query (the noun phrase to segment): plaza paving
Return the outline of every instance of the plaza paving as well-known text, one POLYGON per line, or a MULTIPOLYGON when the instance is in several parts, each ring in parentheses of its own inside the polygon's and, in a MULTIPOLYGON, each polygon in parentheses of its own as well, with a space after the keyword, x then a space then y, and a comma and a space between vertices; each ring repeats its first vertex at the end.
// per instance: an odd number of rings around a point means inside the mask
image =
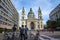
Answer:
MULTIPOLYGON (((42 40, 60 40, 60 31, 55 31, 54 33, 47 31, 40 31, 40 37, 38 37, 42 40)), ((35 36, 36 32, 36 31, 33 32, 35 36)))
MULTIPOLYGON (((55 33, 44 31, 40 31, 40 34, 39 39, 42 40, 60 40, 60 32, 58 31, 53 32, 55 33)), ((32 35, 30 34, 30 30, 28 33, 28 39, 26 40, 34 40, 36 35, 36 31, 31 31, 32 35)), ((0 35, 0 40, 4 39, 3 38, 3 34, 0 35)), ((17 40, 19 40, 19 33, 17 33, 16 38, 17 36, 17 40)), ((10 36, 11 36, 11 35, 10 34, 10 36)))
POLYGON ((55 31, 54 33, 50 32, 49 32, 45 31, 47 32, 42 32, 39 34, 49 36, 50 38, 59 39, 60 40, 60 31, 55 31))

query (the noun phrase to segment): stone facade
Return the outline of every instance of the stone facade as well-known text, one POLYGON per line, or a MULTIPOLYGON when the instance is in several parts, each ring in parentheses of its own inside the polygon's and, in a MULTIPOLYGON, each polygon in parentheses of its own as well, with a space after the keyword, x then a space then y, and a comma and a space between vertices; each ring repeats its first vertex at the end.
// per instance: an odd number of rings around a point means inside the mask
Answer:
POLYGON ((31 7, 30 10, 27 17, 28 17, 26 20, 25 16, 26 18, 25 14, 25 10, 23 6, 22 13, 22 21, 21 19, 22 23, 22 24, 24 27, 27 26, 29 30, 37 30, 38 29, 43 30, 44 28, 42 20, 42 14, 40 8, 39 6, 38 13, 38 19, 35 18, 35 15, 31 7))

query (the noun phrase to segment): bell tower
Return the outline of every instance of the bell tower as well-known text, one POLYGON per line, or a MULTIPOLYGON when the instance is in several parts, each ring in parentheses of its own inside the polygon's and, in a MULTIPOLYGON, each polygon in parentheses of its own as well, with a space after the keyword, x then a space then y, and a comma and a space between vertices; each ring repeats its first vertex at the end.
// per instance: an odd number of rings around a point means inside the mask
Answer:
POLYGON ((39 6, 38 13, 38 19, 41 20, 42 20, 42 15, 40 7, 39 6))
POLYGON ((40 7, 39 6, 38 13, 38 27, 41 31, 42 30, 44 29, 42 19, 43 21, 42 16, 42 15, 40 7))
POLYGON ((25 10, 23 6, 22 13, 22 20, 26 19, 25 18, 25 10))
POLYGON ((23 6, 22 11, 22 26, 24 26, 25 28, 26 24, 25 18, 26 14, 25 16, 25 10, 23 6))

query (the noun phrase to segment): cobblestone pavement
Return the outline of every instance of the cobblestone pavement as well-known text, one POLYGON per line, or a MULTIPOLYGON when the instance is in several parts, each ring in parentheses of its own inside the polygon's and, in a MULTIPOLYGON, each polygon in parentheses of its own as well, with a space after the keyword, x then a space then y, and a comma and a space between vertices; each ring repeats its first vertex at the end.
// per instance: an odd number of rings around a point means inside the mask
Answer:
MULTIPOLYGON (((58 32, 53 33, 45 32, 40 32, 39 40, 60 40, 60 36, 59 32, 57 33, 58 32)), ((30 32, 29 30, 28 35, 28 39, 26 40, 34 40, 36 35, 36 31, 32 31, 30 32)), ((17 38, 17 40, 19 40, 19 31, 16 36, 17 38)), ((1 36, 0 39, 1 40, 3 39, 3 36, 1 36)), ((11 38, 11 33, 9 34, 10 36, 11 38)))
MULTIPOLYGON (((46 31, 40 31, 40 37, 39 35, 40 40, 60 40, 60 31, 55 31, 54 33, 46 31)), ((36 33, 36 31, 33 31, 34 36, 36 33)))

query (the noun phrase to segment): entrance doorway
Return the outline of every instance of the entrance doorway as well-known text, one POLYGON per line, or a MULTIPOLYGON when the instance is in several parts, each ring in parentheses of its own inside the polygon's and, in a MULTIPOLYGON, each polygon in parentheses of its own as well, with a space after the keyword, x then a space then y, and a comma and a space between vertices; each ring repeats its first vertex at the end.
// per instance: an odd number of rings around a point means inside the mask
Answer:
POLYGON ((31 22, 30 24, 32 30, 33 28, 34 30, 35 26, 34 22, 31 22))

